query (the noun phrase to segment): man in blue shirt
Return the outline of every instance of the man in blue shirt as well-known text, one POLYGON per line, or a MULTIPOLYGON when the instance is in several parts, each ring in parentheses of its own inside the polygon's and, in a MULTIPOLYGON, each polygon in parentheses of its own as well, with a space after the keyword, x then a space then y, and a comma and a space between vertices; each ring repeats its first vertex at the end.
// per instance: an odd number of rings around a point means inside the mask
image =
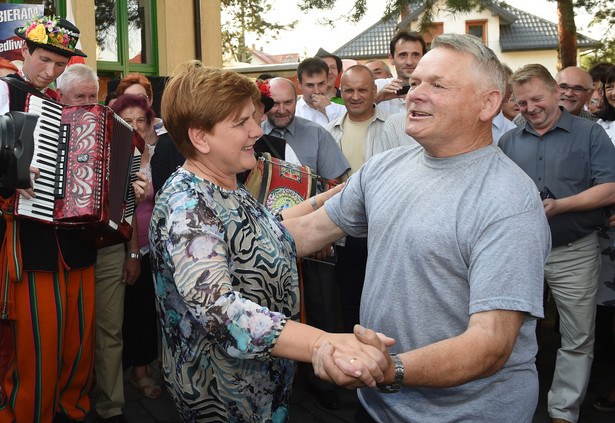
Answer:
POLYGON ((561 347, 558 351, 553 381, 548 396, 548 411, 554 422, 577 422, 579 409, 585 395, 592 365, 595 323, 596 297, 600 267, 600 253, 596 229, 604 223, 601 208, 615 203, 615 148, 602 128, 589 120, 574 116, 558 104, 561 92, 555 80, 541 64, 531 64, 520 69, 511 76, 513 92, 526 123, 507 133, 500 139, 499 145, 504 152, 531 177, 543 195, 543 204, 552 234, 552 250, 545 266, 545 277, 554 297, 560 318, 561 347))

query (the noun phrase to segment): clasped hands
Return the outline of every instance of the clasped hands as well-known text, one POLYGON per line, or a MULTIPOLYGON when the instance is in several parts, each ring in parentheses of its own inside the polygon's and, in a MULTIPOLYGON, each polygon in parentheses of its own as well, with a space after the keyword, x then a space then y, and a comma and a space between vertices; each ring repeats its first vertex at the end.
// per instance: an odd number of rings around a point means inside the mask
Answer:
POLYGON ((322 379, 352 389, 368 386, 372 387, 387 382, 392 382, 394 377, 394 364, 386 348, 395 344, 395 340, 384 335, 365 328, 359 325, 355 325, 353 334, 334 334, 328 333, 319 338, 312 352, 312 364, 316 375, 322 379))

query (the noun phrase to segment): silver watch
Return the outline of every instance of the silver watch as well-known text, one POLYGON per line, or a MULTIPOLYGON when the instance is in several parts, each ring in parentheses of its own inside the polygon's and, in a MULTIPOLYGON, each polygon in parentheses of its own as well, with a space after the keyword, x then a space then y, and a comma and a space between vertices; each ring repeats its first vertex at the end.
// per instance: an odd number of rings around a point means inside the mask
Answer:
POLYGON ((395 376, 393 382, 389 385, 377 385, 378 392, 383 393, 394 393, 398 392, 401 388, 404 377, 404 366, 402 360, 395 354, 390 354, 395 366, 395 376))
POLYGON ((141 260, 142 256, 143 255, 139 252, 140 253, 132 253, 128 254, 128 257, 134 259, 141 260))

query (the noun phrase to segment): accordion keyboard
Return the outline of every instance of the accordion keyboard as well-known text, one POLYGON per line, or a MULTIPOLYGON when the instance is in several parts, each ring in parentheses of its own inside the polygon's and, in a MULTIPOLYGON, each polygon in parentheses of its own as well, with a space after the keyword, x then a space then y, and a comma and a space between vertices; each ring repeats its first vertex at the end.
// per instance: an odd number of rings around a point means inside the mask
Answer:
POLYGON ((31 166, 37 167, 40 171, 40 177, 33 181, 33 190, 36 196, 28 199, 21 195, 20 202, 20 214, 48 221, 53 221, 54 204, 55 194, 63 176, 56 173, 58 161, 62 162, 63 158, 59 151, 61 132, 62 105, 32 95, 29 100, 27 111, 39 115, 34 134, 34 152, 31 166))

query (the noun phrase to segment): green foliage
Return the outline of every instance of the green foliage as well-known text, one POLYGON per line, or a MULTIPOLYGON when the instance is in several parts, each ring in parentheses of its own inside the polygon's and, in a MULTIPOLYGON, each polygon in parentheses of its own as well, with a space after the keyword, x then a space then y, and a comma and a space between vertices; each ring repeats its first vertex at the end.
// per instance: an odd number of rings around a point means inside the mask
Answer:
MULTIPOLYGON (((583 64, 592 64, 604 61, 615 63, 615 7, 613 7, 613 0, 573 0, 574 10, 585 10, 594 15, 593 25, 600 24, 605 25, 607 29, 600 41, 600 45, 594 52, 585 55, 582 59, 583 64)), ((439 0, 386 0, 385 19, 396 17, 406 10, 413 10, 419 6, 427 9, 419 23, 421 32, 426 32, 433 25, 434 7, 439 0)), ((489 0, 446 0, 441 8, 453 14, 475 10, 482 10, 486 5, 494 3, 489 0)), ((341 19, 356 23, 365 15, 366 7, 366 0, 356 0, 352 10, 346 15, 336 19, 327 19, 323 23, 332 25, 336 20, 341 19)), ((299 8, 304 11, 317 9, 326 10, 332 10, 337 0, 299 0, 299 8)), ((549 0, 556 4, 559 0, 549 0)), ((495 3, 505 4, 504 1, 495 3)))
MULTIPOLYGON (((96 40, 101 49, 105 48, 104 40, 110 37, 117 37, 117 21, 116 12, 117 4, 116 0, 96 0, 95 5, 96 40)), ((129 26, 138 29, 142 28, 143 24, 143 10, 139 8, 138 2, 129 2, 127 4, 127 17, 129 26)))
POLYGON ((247 33, 255 34, 258 40, 264 36, 271 37, 275 39, 279 36, 281 31, 292 30, 295 26, 297 21, 284 24, 272 22, 266 19, 270 16, 272 6, 269 0, 221 0, 222 16, 222 49, 224 53, 231 54, 237 57, 237 59, 243 62, 248 61, 250 54, 250 50, 245 41, 247 33))
MULTIPOLYGON (((398 16, 409 7, 412 10, 418 7, 423 7, 427 10, 419 23, 421 31, 426 31, 432 26, 434 5, 439 1, 435 0, 387 0, 384 17, 384 19, 398 16)), ((491 2, 488 0, 447 0, 444 7, 452 14, 471 11, 476 9, 481 10, 487 4, 491 2)), ((342 19, 349 22, 355 23, 361 20, 364 16, 367 9, 366 0, 356 0, 351 10, 347 13, 335 18, 327 19, 323 19, 323 24, 332 25, 338 20, 342 19)), ((303 11, 318 10, 332 10, 336 4, 336 0, 303 0, 298 3, 298 7, 303 11)))
POLYGON ((594 51, 584 55, 582 58, 582 65, 587 68, 595 64, 602 62, 609 62, 615 64, 615 11, 612 0, 575 0, 574 5, 579 10, 584 9, 595 16, 589 26, 600 24, 607 28, 600 40, 599 46, 594 51))

